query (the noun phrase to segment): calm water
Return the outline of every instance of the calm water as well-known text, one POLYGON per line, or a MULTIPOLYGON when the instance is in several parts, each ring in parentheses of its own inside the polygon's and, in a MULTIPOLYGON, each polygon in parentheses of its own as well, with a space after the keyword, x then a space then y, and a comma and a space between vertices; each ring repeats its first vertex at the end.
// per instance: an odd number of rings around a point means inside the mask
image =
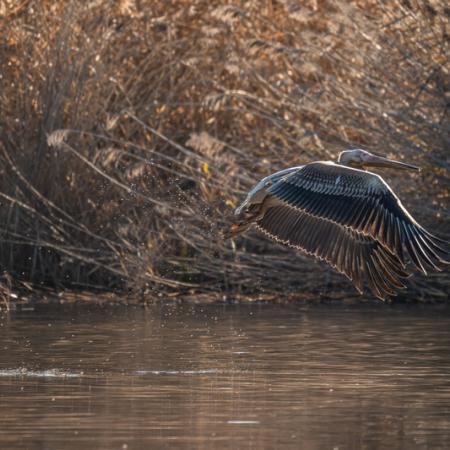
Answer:
POLYGON ((450 308, 376 305, 370 306, 348 306, 330 305, 290 306, 261 304, 242 306, 154 306, 147 308, 38 307, 32 311, 16 311, 0 319, 0 449, 6 449, 307 449, 450 449, 450 308))

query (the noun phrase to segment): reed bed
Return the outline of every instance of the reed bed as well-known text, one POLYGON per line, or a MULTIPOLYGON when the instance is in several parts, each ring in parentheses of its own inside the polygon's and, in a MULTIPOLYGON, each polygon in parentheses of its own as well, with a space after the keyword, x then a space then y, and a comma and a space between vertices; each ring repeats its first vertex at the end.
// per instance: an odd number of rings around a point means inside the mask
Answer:
MULTIPOLYGON (((300 2, 285 0, 214 2, 203 0, 134 0, 61 1, 4 1, 0 7, 0 262, 4 290, 11 285, 32 289, 38 286, 124 292, 140 295, 219 295, 229 296, 293 294, 300 296, 347 298, 356 294, 350 283, 324 266, 251 232, 235 241, 222 241, 220 234, 244 193, 257 179, 281 168, 317 160, 335 159, 340 149, 360 147, 422 166, 421 174, 398 175, 388 171, 382 173, 420 223, 443 237, 450 238, 449 189, 450 162, 449 79, 450 10, 444 1, 311 0, 300 2)), ((448 298, 450 279, 448 270, 427 278, 418 276, 410 280, 406 295, 415 298, 448 298)))

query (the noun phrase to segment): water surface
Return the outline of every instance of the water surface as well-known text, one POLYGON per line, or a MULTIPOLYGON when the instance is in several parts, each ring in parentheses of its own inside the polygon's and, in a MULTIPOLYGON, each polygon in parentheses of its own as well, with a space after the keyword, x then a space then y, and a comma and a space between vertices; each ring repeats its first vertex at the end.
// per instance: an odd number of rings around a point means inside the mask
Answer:
POLYGON ((33 310, 15 311, 0 319, 0 445, 2 449, 225 449, 450 449, 450 307, 405 306, 282 305, 254 304, 207 306, 157 305, 146 308, 37 307, 33 310))

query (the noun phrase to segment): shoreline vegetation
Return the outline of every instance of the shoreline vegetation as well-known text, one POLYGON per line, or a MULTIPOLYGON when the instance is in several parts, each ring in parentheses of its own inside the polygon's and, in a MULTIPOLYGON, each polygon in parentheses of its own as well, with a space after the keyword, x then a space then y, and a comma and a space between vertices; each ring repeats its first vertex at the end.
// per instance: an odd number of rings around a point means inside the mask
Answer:
MULTIPOLYGON (((0 6, 0 294, 7 304, 17 293, 72 291, 119 294, 137 298, 182 297, 251 299, 256 298, 354 298, 356 293, 350 282, 311 258, 274 243, 254 231, 237 240, 224 242, 220 235, 242 197, 255 181, 277 170, 315 160, 334 160, 343 148, 361 148, 423 167, 420 175, 379 171, 417 220, 431 232, 450 240, 450 84, 450 9, 444 0, 383 2, 372 0, 244 1, 234 2, 137 0, 61 1, 5 1, 0 6)), ((409 279, 404 298, 431 301, 448 300, 450 277, 448 269, 428 277, 417 275, 409 279)))

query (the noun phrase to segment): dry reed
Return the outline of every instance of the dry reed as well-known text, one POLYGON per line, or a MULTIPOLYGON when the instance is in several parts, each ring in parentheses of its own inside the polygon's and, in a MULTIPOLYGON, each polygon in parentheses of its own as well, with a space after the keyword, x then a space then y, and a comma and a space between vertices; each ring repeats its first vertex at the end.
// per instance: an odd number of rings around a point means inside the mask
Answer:
MULTIPOLYGON (((239 295, 252 292, 308 293, 342 298, 355 294, 351 284, 322 265, 271 242, 253 232, 235 242, 223 242, 218 233, 246 190, 259 178, 281 168, 320 159, 333 159, 342 148, 361 147, 423 166, 423 173, 400 178, 389 172, 383 174, 421 223, 447 239, 450 234, 449 196, 449 32, 450 10, 444 1, 313 0, 305 2, 281 0, 226 2, 149 0, 50 1, 4 1, 0 8, 0 268, 7 280, 46 286, 156 293, 224 292, 239 295)), ((426 278, 419 276, 411 280, 407 294, 419 298, 447 298, 450 286, 448 271, 426 278)))

